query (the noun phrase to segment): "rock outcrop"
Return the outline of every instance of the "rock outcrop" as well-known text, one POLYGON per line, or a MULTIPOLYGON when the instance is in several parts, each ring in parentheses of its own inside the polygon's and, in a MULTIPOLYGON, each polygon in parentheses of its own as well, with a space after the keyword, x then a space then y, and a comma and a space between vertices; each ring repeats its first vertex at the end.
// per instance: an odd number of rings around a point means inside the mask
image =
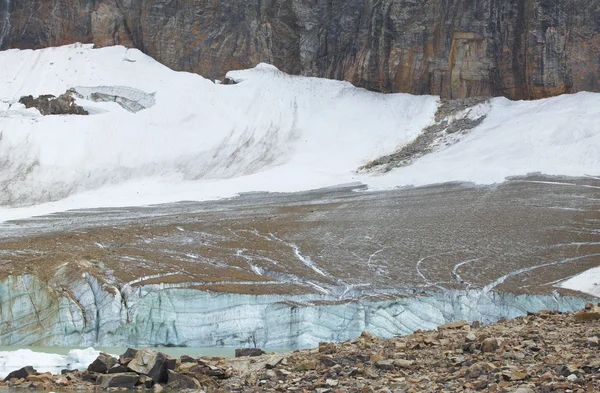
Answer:
POLYGON ((105 46, 118 44, 138 48, 173 69, 196 72, 210 78, 222 78, 228 70, 252 67, 260 62, 271 63, 288 73, 347 80, 359 86, 378 91, 441 95, 445 98, 503 95, 515 99, 532 99, 585 90, 600 92, 600 0, 506 0, 450 0, 442 3, 407 0, 357 0, 348 2, 287 0, 233 2, 229 0, 184 0, 173 2, 154 0, 58 0, 51 2, 36 0, 18 2, 0 0, 0 49, 48 47, 80 41, 105 46))
POLYGON ((88 115, 89 113, 82 107, 76 104, 71 91, 67 91, 67 92, 57 97, 50 95, 42 95, 36 98, 30 95, 26 96, 20 98, 19 102, 27 108, 35 108, 43 115, 88 115))

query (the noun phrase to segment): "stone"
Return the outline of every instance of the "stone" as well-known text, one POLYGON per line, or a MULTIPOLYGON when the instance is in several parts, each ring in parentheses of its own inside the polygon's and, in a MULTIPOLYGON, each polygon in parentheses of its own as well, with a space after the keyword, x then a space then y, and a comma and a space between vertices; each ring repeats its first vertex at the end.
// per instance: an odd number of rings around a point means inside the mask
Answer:
POLYGON ((474 333, 470 333, 465 337, 465 341, 468 342, 473 342, 477 341, 477 337, 474 333))
POLYGON ((492 352, 496 351, 499 347, 499 345, 497 339, 493 338, 486 338, 481 344, 481 348, 482 352, 486 353, 488 352, 492 352))
POLYGON ((483 374, 484 372, 483 368, 479 364, 475 363, 469 367, 465 375, 466 377, 471 378, 477 378, 483 374))
POLYGON ((140 376, 138 374, 129 372, 131 373, 109 374, 99 374, 96 381, 96 384, 103 388, 125 388, 129 389, 135 387, 139 380, 140 380, 140 376))
POLYGON ((308 359, 300 363, 296 368, 297 371, 307 371, 316 369, 317 363, 316 365, 316 361, 312 359, 308 359))
POLYGON ((326 379, 326 384, 331 387, 335 387, 339 385, 339 381, 338 380, 330 379, 326 379))
POLYGON ((20 369, 11 372, 5 377, 4 381, 9 381, 13 378, 22 379, 26 378, 30 375, 34 375, 38 373, 37 372, 32 366, 27 366, 20 369))
POLYGON ((168 382, 165 388, 175 391, 185 390, 186 389, 197 390, 201 388, 199 381, 195 378, 191 376, 177 373, 171 370, 168 370, 168 382))
POLYGON ((138 383, 138 385, 140 385, 148 389, 153 387, 155 383, 155 381, 151 378, 148 376, 144 375, 140 375, 138 383))
POLYGON ((168 356, 167 357, 167 369, 171 370, 175 370, 181 363, 181 360, 179 359, 168 356))
POLYGON ((180 357, 180 363, 193 363, 197 364, 198 362, 198 358, 186 355, 184 355, 180 357))
POLYGON ((464 320, 458 320, 460 321, 455 321, 446 323, 442 325, 438 326, 438 330, 457 329, 461 329, 466 326, 470 326, 468 322, 464 320))
POLYGON ((266 362, 265 367, 268 369, 272 369, 276 367, 282 362, 284 358, 280 356, 276 356, 278 357, 275 357, 266 362))
POLYGON ((575 314, 575 320, 578 322, 584 322, 600 320, 600 312, 594 311, 596 312, 592 312, 580 311, 575 314))
POLYGON ((518 381, 526 379, 528 376, 529 375, 525 372, 517 371, 513 371, 510 375, 510 379, 513 381, 518 381))
POLYGON ((319 353, 326 354, 330 354, 335 352, 337 348, 335 344, 330 342, 320 342, 319 345, 318 349, 319 353))
POLYGON ((128 349, 124 353, 119 356, 119 363, 126 366, 135 356, 137 354, 138 350, 133 348, 126 348, 128 349))
POLYGON ((414 363, 413 361, 404 359, 397 359, 393 361, 393 363, 394 365, 400 368, 407 368, 411 367, 414 363))
POLYGON ((124 373, 128 371, 127 367, 123 365, 119 364, 116 364, 106 372, 111 374, 114 373, 124 373))
POLYGON ((235 350, 235 357, 254 357, 262 355, 266 353, 262 350, 258 348, 241 348, 235 350))
POLYGON ((128 364, 127 366, 130 370, 139 374, 144 374, 149 376, 157 383, 162 383, 167 381, 167 356, 162 353, 147 349, 142 349, 137 352, 132 360, 128 364))
POLYGON ((535 393, 535 391, 529 388, 523 387, 521 387, 511 391, 513 392, 511 393, 535 393))
POLYGON ((374 363, 375 363, 383 359, 381 355, 379 354, 371 354, 369 357, 369 362, 374 363))
MULTIPOLYGON (((108 372, 113 367, 118 364, 118 360, 112 356, 108 354, 101 352, 95 360, 89 365, 87 369, 89 372, 93 372, 103 374, 108 372)), ((117 373, 121 372, 125 372, 126 370, 117 371, 117 373)))
POLYGON ((375 366, 377 369, 389 371, 394 370, 395 368, 394 364, 390 361, 386 360, 380 360, 376 362, 375 361, 375 366))

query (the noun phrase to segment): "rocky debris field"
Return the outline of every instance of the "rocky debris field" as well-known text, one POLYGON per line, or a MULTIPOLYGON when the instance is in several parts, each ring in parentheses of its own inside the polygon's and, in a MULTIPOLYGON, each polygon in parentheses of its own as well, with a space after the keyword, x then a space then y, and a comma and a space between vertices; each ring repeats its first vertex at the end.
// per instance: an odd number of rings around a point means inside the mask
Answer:
POLYGON ((485 119, 489 110, 489 98, 480 97, 452 100, 443 100, 436 113, 433 124, 424 129, 422 133, 413 141, 392 154, 383 156, 358 168, 358 173, 377 169, 382 172, 388 172, 397 167, 409 166, 421 157, 454 144, 482 123, 485 119), (482 108, 487 104, 488 108, 482 108))
POLYGON ((102 354, 84 371, 63 370, 61 375, 38 373, 30 366, 10 373, 1 385, 13 388, 79 390, 122 389, 188 391, 229 391, 250 392, 257 391, 338 393, 355 392, 474 392, 478 391, 531 393, 536 392, 595 392, 600 390, 600 307, 587 303, 585 310, 565 313, 552 310, 546 310, 483 326, 477 322, 455 321, 439 326, 437 330, 417 331, 408 336, 383 339, 365 333, 351 341, 339 343, 322 343, 316 348, 281 354, 275 353, 267 354, 259 349, 238 349, 235 358, 183 356, 177 359, 148 349, 129 349, 117 359, 107 354, 102 354))

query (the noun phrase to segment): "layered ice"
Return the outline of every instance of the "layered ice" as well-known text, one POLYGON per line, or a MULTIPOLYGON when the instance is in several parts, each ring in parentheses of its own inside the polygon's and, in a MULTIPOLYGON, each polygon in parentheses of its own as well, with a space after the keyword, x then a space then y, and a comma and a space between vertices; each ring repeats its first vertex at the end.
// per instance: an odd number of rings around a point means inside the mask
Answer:
POLYGON ((166 285, 149 285, 119 288, 88 275, 76 278, 64 276, 57 281, 57 288, 44 284, 36 277, 26 275, 4 279, 0 284, 2 303, 0 326, 0 345, 101 346, 113 347, 132 346, 240 347, 245 346, 258 346, 268 348, 299 348, 316 346, 320 341, 338 341, 351 339, 366 330, 383 337, 412 333, 418 329, 433 329, 444 322, 461 319, 491 322, 504 317, 514 317, 532 310, 546 309, 573 310, 583 307, 586 299, 555 294, 541 295, 520 295, 483 290, 437 291, 414 293, 389 293, 369 294, 345 300, 326 295, 249 295, 207 292, 188 288, 170 288, 166 285))

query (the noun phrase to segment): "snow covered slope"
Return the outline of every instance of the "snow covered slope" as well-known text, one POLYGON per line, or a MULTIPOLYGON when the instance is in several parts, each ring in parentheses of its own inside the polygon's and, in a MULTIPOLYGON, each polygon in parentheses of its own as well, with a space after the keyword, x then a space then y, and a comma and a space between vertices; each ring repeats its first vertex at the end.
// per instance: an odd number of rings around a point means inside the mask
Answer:
POLYGON ((355 172, 361 165, 393 152, 415 139, 432 121, 438 105, 437 97, 372 93, 343 82, 286 75, 267 65, 227 74, 237 85, 220 85, 193 74, 172 71, 138 51, 119 47, 96 49, 80 44, 34 51, 11 50, 0 53, 0 220, 75 208, 133 205, 224 197, 250 191, 297 191, 355 182, 367 183, 373 189, 451 181, 500 182, 507 176, 536 172, 576 176, 600 173, 600 94, 584 93, 531 102, 515 102, 495 98, 487 107, 487 119, 459 142, 418 159, 414 164, 382 175, 355 172), (34 109, 26 109, 16 101, 23 95, 61 94, 71 87, 79 93, 78 103, 91 112, 90 116, 42 116, 34 109))
POLYGON ((266 64, 251 70, 230 73, 230 77, 244 82, 237 85, 219 85, 194 74, 174 72, 136 50, 114 47, 95 50, 84 44, 34 51, 8 51, 0 53, 0 101, 6 103, 0 109, 0 205, 15 206, 38 204, 74 196, 69 202, 53 208, 140 204, 230 196, 241 191, 295 191, 351 182, 359 165, 411 140, 430 122, 437 105, 435 97, 417 97, 403 94, 385 95, 372 93, 343 82, 289 76, 266 64), (35 109, 27 110, 15 103, 22 95, 60 94, 74 87, 82 97, 91 98, 94 92, 122 97, 125 90, 128 101, 140 102, 145 108, 134 113, 113 102, 94 102, 79 99, 78 103, 90 111, 91 116, 40 116, 35 109), (88 190, 103 190, 82 195, 88 190))
POLYGON ((539 172, 550 175, 579 176, 600 174, 600 93, 579 93, 534 101, 513 101, 503 98, 493 99, 482 124, 458 143, 422 158, 409 167, 398 169, 388 176, 370 183, 384 187, 394 184, 409 184, 420 185, 453 181, 470 181, 483 184, 502 182, 506 177, 539 172))

